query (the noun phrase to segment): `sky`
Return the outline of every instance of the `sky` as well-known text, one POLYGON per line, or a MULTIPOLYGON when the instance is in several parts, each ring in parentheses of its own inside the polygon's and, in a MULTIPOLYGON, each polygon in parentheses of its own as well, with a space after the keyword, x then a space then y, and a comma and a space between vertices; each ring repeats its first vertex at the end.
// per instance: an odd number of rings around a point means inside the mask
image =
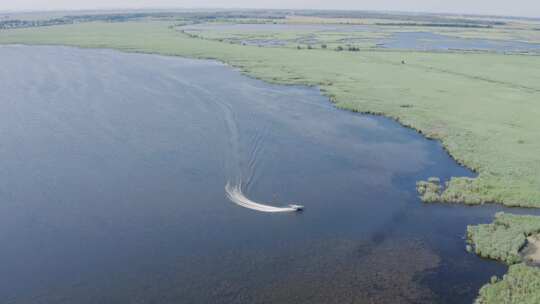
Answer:
POLYGON ((297 9, 323 9, 400 11, 421 12, 457 13, 521 16, 534 17, 540 17, 540 0, 514 0, 510 1, 502 0, 0 0, 0 11, 27 10, 65 10, 131 8, 274 8, 297 9))

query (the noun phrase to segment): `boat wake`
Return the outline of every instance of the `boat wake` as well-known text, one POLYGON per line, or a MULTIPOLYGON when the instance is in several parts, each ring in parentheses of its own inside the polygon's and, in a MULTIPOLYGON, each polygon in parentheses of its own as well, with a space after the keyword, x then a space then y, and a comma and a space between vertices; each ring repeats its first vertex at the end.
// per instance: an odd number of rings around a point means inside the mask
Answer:
POLYGON ((228 199, 240 206, 257 211, 274 213, 279 212, 294 212, 302 210, 303 207, 298 205, 291 205, 280 207, 276 207, 263 204, 255 202, 251 200, 244 195, 242 191, 241 185, 232 185, 228 182, 225 187, 225 191, 228 199))
POLYGON ((197 86, 192 88, 199 91, 202 96, 206 96, 210 106, 214 106, 222 113, 223 123, 229 135, 227 139, 230 148, 226 153, 224 159, 224 170, 229 173, 230 178, 225 187, 226 196, 229 200, 238 205, 246 208, 262 212, 276 213, 281 212, 291 212, 302 211, 304 207, 300 205, 291 204, 280 207, 276 207, 255 202, 246 197, 242 191, 242 186, 248 189, 259 177, 257 168, 259 164, 259 155, 264 148, 265 137, 270 128, 267 125, 261 124, 252 130, 252 137, 245 140, 250 143, 244 151, 241 146, 239 128, 237 122, 237 118, 232 106, 219 97, 214 95, 211 91, 197 86), (246 158, 241 157, 244 154, 248 154, 246 158))

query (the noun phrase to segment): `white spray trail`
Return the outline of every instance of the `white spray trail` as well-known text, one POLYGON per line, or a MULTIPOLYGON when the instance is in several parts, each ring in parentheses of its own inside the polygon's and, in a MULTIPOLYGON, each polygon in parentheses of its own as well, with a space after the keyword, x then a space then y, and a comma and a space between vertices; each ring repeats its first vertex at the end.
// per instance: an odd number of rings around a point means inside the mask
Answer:
POLYGON ((263 204, 255 202, 246 197, 243 193, 240 185, 232 185, 228 182, 225 187, 226 194, 228 199, 240 206, 250 209, 263 212, 294 212, 298 209, 288 206, 284 207, 276 207, 263 204))

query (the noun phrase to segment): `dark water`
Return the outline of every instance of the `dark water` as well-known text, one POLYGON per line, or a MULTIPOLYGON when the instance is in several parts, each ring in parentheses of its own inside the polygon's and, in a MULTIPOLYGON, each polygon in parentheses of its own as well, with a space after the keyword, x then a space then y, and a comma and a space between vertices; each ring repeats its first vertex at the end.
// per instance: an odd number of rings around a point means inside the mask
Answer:
POLYGON ((446 36, 429 32, 401 32, 392 34, 392 37, 381 41, 383 47, 395 49, 433 50, 473 50, 482 51, 505 52, 540 52, 540 44, 502 40, 476 39, 470 39, 446 36))
POLYGON ((472 175, 449 158, 440 145, 386 119, 337 110, 314 89, 271 85, 243 76, 238 72, 218 63, 159 56, 57 47, 0 46, 0 160, 0 303, 465 303, 473 301, 479 287, 495 274, 505 273, 505 266, 465 253, 463 237, 467 224, 489 222, 496 208, 422 204, 415 195, 415 181, 432 176, 443 177, 472 175), (236 206, 225 198, 224 184, 236 174, 250 183, 246 193, 252 199, 282 204, 293 201, 305 205, 305 213, 266 214, 236 206))

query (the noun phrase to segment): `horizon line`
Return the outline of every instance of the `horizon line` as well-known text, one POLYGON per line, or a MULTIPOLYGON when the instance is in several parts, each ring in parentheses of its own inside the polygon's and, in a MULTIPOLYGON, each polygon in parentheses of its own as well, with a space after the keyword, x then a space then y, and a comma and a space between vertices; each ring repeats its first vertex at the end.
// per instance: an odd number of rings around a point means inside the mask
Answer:
POLYGON ((211 10, 232 11, 236 10, 277 11, 338 11, 367 12, 371 13, 400 14, 406 15, 411 14, 438 15, 473 17, 486 17, 527 19, 540 20, 540 16, 530 16, 508 15, 497 14, 477 13, 438 12, 418 11, 381 10, 365 9, 351 9, 331 8, 321 9, 285 8, 261 8, 239 7, 191 7, 169 6, 150 6, 146 7, 108 7, 86 8, 72 8, 36 9, 16 9, 0 10, 0 14, 33 13, 45 13, 80 12, 102 11, 101 12, 124 10, 122 11, 138 11, 145 10, 149 11, 156 10, 211 10))

